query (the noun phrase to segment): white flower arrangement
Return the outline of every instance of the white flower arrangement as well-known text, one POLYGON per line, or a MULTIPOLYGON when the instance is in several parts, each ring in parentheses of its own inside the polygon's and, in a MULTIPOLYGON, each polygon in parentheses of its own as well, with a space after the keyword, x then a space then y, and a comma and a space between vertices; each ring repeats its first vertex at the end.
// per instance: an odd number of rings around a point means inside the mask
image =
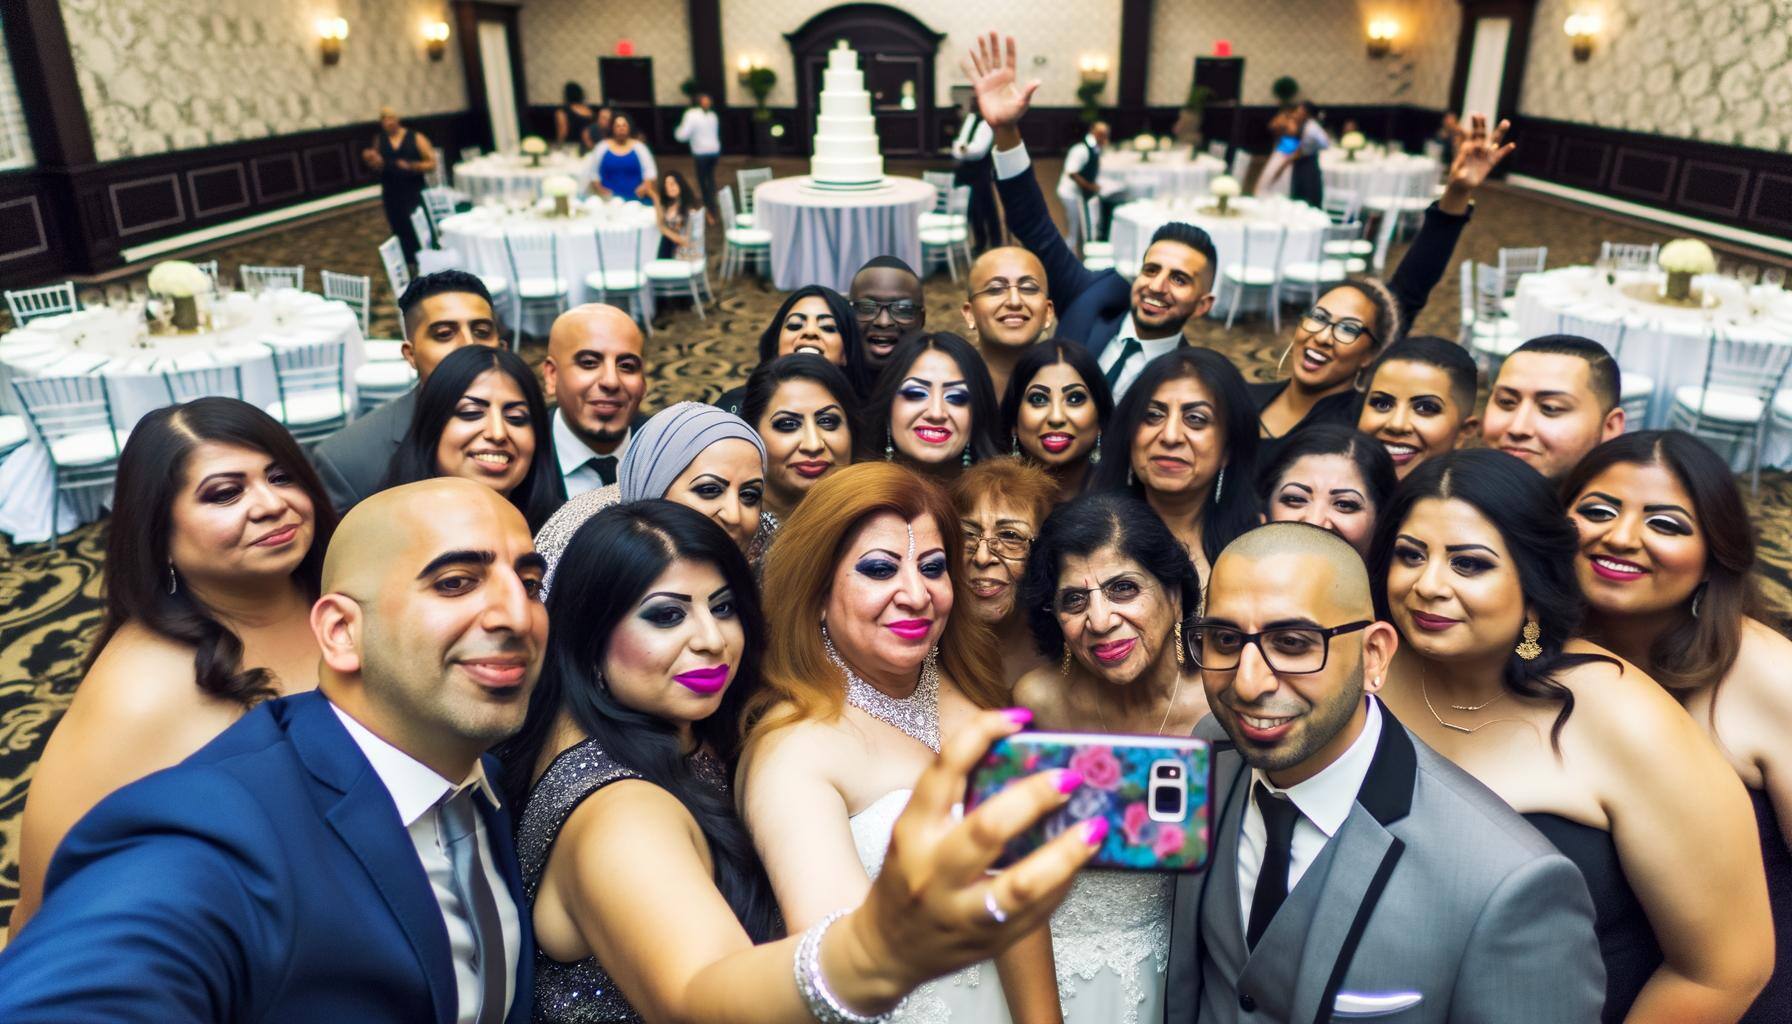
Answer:
POLYGON ((1230 175, 1221 175, 1212 179, 1208 190, 1214 197, 1228 199, 1240 196, 1241 189, 1238 181, 1230 175))
POLYGON ((548 146, 545 140, 537 136, 527 136, 522 139, 520 145, 521 152, 526 155, 541 155, 548 153, 548 146))
POLYGON ((1349 152, 1359 151, 1367 147, 1367 140, 1361 132, 1353 131, 1343 135, 1339 142, 1340 149, 1349 152))
POLYGON ((212 284, 211 277, 190 261, 165 261, 154 266, 148 276, 147 287, 152 292, 174 298, 188 298, 209 290, 212 284))
POLYGON ((1137 151, 1143 153, 1149 153, 1159 148, 1158 139, 1149 133, 1145 133, 1136 137, 1133 141, 1133 148, 1137 151))
POLYGON ((579 188, 577 180, 568 175, 551 175, 541 180, 540 189, 543 196, 551 198, 569 197, 576 194, 579 188))
POLYGON ((1658 264, 1665 272, 1695 275, 1713 273, 1717 270, 1715 257, 1707 244, 1695 239, 1677 239, 1662 246, 1658 256, 1658 264))

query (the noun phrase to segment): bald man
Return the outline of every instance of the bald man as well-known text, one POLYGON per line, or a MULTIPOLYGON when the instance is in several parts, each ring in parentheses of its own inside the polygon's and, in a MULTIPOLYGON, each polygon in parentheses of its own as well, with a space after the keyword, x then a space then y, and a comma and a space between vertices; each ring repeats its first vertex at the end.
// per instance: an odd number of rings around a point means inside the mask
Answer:
POLYGON ((532 1011, 532 940, 506 813, 493 785, 498 763, 483 752, 520 727, 541 662, 548 622, 537 594, 544 568, 521 513, 490 489, 459 478, 438 478, 381 492, 358 505, 339 525, 326 555, 323 588, 310 619, 322 657, 319 690, 261 704, 182 764, 117 791, 75 826, 51 863, 43 909, 0 956, 0 1019, 11 1023, 65 1021, 525 1022, 532 1011))
POLYGON ((642 418, 638 411, 646 389, 643 335, 632 316, 617 307, 594 303, 577 306, 560 315, 552 325, 543 372, 545 385, 557 404, 552 430, 559 466, 568 499, 616 481, 616 468, 642 418))
POLYGON ((1006 246, 988 250, 976 259, 967 275, 968 297, 961 310, 967 330, 974 337, 992 377, 997 397, 1004 395, 1012 369, 1027 347, 1046 336, 1055 319, 1055 310, 1048 292, 1046 272, 1038 258, 1024 247, 1006 246))
POLYGON ((1598 1020, 1605 986, 1591 899, 1578 869, 1496 795, 1412 736, 1375 696, 1399 641, 1393 625, 1375 619, 1366 570, 1354 549, 1330 531, 1302 523, 1273 523, 1245 534, 1226 548, 1213 567, 1205 613, 1189 631, 1212 711, 1196 733, 1217 742, 1211 795, 1213 850, 1207 870, 1177 881, 1166 1005, 1171 1024, 1376 1017, 1431 1023, 1513 1021, 1585 1024, 1598 1020))

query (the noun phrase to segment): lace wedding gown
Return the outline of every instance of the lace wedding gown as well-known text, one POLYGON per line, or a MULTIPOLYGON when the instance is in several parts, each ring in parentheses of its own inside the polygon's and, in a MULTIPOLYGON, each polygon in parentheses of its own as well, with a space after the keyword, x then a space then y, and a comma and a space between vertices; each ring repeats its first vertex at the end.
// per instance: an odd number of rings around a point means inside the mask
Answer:
MULTIPOLYGON (((993 963, 984 962, 928 983, 915 990, 894 1020, 907 1024, 1009 1024, 1011 1020, 993 963)), ((875 878, 881 870, 895 821, 906 805, 912 790, 903 789, 888 793, 848 820, 860 861, 868 876, 875 878)))
POLYGON ((1051 919, 1055 966, 1065 1024, 1160 1024, 1164 1015, 1164 985, 1167 966, 1174 879, 1172 875, 1141 872, 1086 870, 1078 875, 1068 896, 1051 919))

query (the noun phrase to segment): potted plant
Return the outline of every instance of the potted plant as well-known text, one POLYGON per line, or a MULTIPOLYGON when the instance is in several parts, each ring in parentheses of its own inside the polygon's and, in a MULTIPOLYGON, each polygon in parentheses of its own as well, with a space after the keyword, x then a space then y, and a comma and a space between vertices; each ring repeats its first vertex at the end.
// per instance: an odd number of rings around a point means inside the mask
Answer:
POLYGON ((1358 153, 1365 148, 1367 144, 1365 136, 1359 131, 1352 131, 1344 134, 1339 142, 1339 147, 1345 152, 1347 161, 1354 161, 1357 157, 1358 153))
POLYGON ((1218 214, 1222 216, 1231 216, 1230 201, 1239 195, 1241 190, 1238 181, 1229 175, 1221 175, 1214 178, 1209 185, 1209 190, 1215 199, 1218 214))
POLYGON ((1099 99, 1105 88, 1105 80, 1093 80, 1086 78, 1081 81, 1076 91, 1076 95, 1081 107, 1080 118, 1086 124, 1092 124, 1100 119, 1099 99))
POLYGON ((1676 302, 1688 302, 1691 298, 1691 282, 1694 275, 1716 272, 1716 260, 1709 246, 1697 239, 1676 239, 1662 246, 1657 258, 1658 264, 1667 274, 1664 290, 1665 297, 1676 302))
POLYGON ((1203 141, 1203 127, 1205 110, 1211 101, 1213 93, 1209 87, 1193 83, 1171 134, 1177 142, 1188 144, 1192 151, 1198 151, 1203 141))
POLYGON ((165 261, 154 266, 149 273, 147 284, 150 291, 172 299, 172 322, 175 329, 188 332, 198 330, 199 322, 196 296, 211 287, 211 278, 190 261, 165 261))
POLYGON ((578 182, 572 177, 565 175, 550 175, 542 180, 540 188, 543 195, 553 200, 553 215, 557 217, 571 217, 571 199, 578 190, 578 182))
POLYGON ((1300 87, 1296 79, 1287 75, 1277 78, 1272 84, 1272 93, 1280 104, 1284 106, 1292 102, 1300 93, 1300 87))
POLYGON ((529 157, 531 167, 539 167, 542 156, 548 152, 548 145, 541 137, 531 135, 520 140, 520 149, 523 154, 529 157))

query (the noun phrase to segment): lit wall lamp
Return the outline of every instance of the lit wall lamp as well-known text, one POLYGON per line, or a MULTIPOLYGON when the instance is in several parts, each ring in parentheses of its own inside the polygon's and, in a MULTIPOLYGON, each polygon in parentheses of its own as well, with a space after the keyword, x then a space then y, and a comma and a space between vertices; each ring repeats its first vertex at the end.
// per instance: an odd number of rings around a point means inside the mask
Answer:
POLYGON ((341 58, 342 44, 350 31, 346 19, 338 18, 319 18, 316 23, 316 30, 319 38, 321 59, 325 66, 335 65, 341 58))
POLYGON ((1391 52, 1393 43, 1399 32, 1399 23, 1391 18, 1381 18, 1370 21, 1367 28, 1367 55, 1375 59, 1383 58, 1391 52))
POLYGON ((1578 12, 1569 16, 1564 23, 1564 31, 1571 39, 1573 57, 1578 62, 1584 62, 1590 59, 1594 47, 1595 37, 1602 29, 1602 20, 1599 14, 1588 12, 1578 12))
POLYGON ((1107 57, 1100 55, 1085 55, 1079 59, 1079 76, 1082 83, 1094 87, 1105 87, 1108 80, 1110 65, 1107 57))
POLYGON ((741 55, 737 63, 737 79, 742 85, 746 85, 756 69, 763 66, 756 57, 748 55, 741 55))
POLYGON ((444 21, 436 21, 431 23, 426 23, 423 30, 423 35, 428 56, 431 61, 441 61, 444 57, 446 50, 446 45, 450 35, 450 26, 444 21))

